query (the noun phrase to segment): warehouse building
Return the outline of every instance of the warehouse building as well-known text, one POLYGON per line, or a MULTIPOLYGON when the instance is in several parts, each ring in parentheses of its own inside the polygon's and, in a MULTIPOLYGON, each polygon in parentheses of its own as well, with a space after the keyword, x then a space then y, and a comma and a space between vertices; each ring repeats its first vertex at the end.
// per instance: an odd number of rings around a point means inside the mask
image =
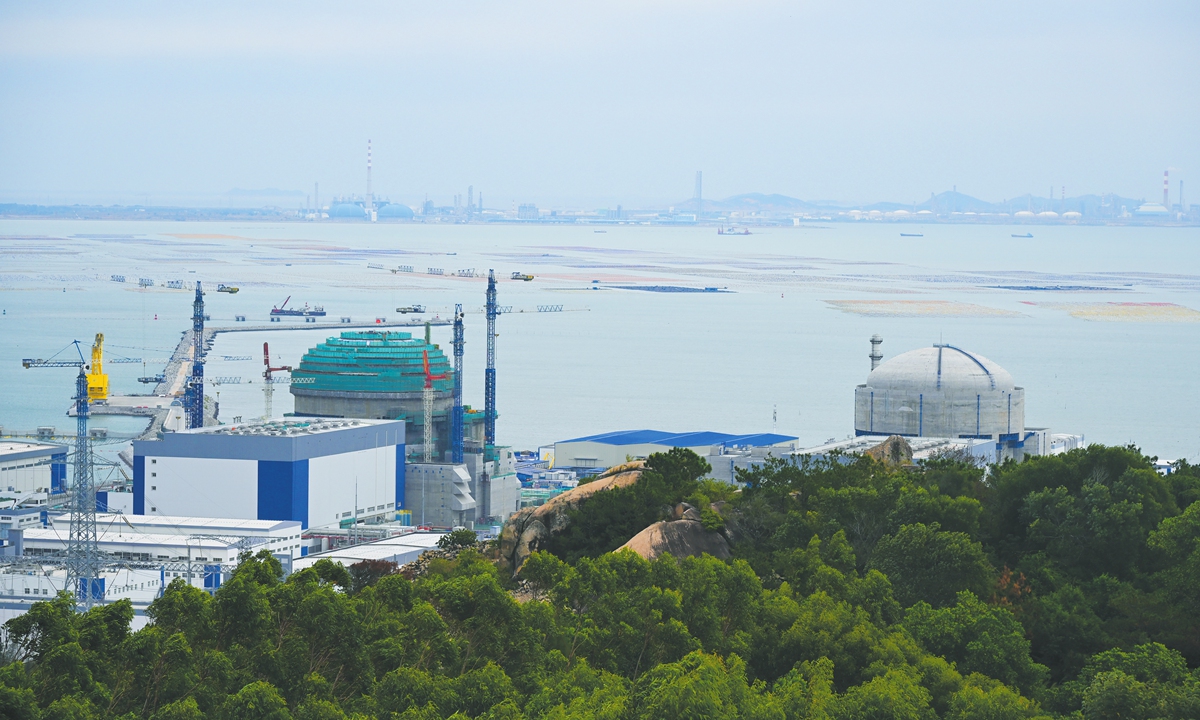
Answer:
POLYGON ((403 421, 365 420, 288 419, 204 428, 163 435, 162 440, 134 442, 133 514, 138 515, 183 516, 296 521, 306 528, 396 519, 396 511, 405 509, 405 425, 403 421))
POLYGON ((67 473, 67 447, 59 445, 5 440, 0 440, 0 490, 21 494, 35 492, 64 493, 67 473))

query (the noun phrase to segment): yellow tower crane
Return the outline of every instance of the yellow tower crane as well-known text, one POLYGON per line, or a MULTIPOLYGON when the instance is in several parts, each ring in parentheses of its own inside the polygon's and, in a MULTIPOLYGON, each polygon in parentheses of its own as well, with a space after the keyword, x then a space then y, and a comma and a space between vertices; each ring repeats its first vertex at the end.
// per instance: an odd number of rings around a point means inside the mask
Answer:
POLYGON ((108 395, 109 387, 109 379, 107 374, 103 372, 103 345, 104 337, 102 333, 97 333, 92 350, 92 361, 87 377, 88 401, 92 402, 106 400, 108 395))

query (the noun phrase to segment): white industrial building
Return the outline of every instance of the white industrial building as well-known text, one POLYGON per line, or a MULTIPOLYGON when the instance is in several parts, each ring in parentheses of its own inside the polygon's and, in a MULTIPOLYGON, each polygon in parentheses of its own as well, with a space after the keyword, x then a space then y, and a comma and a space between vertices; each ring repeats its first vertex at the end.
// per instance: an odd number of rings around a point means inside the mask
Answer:
POLYGON ((137 515, 207 516, 226 518, 297 521, 305 528, 395 519, 397 510, 405 509, 405 430, 403 421, 313 418, 276 420, 206 428, 165 434, 157 441, 134 441, 133 513, 137 515))
POLYGON ((690 449, 708 460, 715 472, 727 474, 731 458, 757 456, 762 457, 769 453, 778 456, 788 454, 796 448, 796 437, 771 433, 740 435, 710 432, 675 433, 644 429, 631 431, 620 431, 582 437, 555 443, 552 467, 578 469, 607 468, 622 464, 632 459, 640 459, 678 447, 690 449))
POLYGON ((36 492, 51 492, 60 493, 65 490, 67 455, 68 449, 62 445, 4 440, 0 440, 0 490, 21 494, 36 492))
POLYGON ((472 478, 465 465, 449 463, 415 463, 409 465, 406 475, 406 496, 413 523, 419 526, 448 528, 466 525, 474 514, 477 504, 471 488, 472 478))

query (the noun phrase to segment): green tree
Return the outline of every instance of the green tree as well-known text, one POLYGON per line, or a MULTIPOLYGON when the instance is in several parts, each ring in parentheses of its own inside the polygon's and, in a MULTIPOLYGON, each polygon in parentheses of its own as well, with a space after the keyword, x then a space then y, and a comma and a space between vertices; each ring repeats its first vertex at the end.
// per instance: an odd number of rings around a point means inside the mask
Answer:
POLYGON ((463 528, 460 528, 442 536, 438 540, 437 544, 440 549, 447 550, 458 550, 470 547, 475 547, 478 543, 478 537, 475 531, 463 528))
POLYGON ((963 533, 941 531, 936 523, 928 526, 919 524, 902 526, 896 534, 882 538, 875 549, 870 566, 883 573, 891 582, 895 598, 905 607, 920 601, 939 607, 954 604, 957 592, 967 590, 981 597, 988 594, 994 573, 980 544, 963 533))
POLYGON ((907 611, 902 626, 929 651, 956 663, 960 672, 979 673, 1016 687, 1027 693, 1036 693, 1048 676, 1049 669, 1032 661, 1030 654, 1030 644, 1021 625, 1008 609, 985 604, 974 595, 966 591, 958 593, 954 606, 937 609, 924 602, 918 603, 907 611))
POLYGON ((259 681, 246 685, 228 700, 224 708, 224 716, 230 720, 291 720, 292 716, 285 701, 276 688, 267 682, 259 681))

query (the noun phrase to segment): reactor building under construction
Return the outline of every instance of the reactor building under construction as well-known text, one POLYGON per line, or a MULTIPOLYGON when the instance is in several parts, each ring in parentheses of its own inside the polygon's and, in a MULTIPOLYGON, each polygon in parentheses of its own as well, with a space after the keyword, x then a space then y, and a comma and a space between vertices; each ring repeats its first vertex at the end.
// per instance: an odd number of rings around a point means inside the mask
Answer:
MULTIPOLYGON (((427 378, 432 385, 434 458, 444 459, 450 449, 450 421, 453 404, 454 371, 440 347, 403 331, 346 331, 319 344, 306 352, 292 374, 292 378, 312 378, 290 386, 296 416, 307 417, 404 420, 406 424, 406 446, 415 456, 423 452, 424 432, 423 400, 427 378)), ((464 446, 483 448, 483 412, 464 411, 464 446)))
POLYGON ((406 430, 408 503, 414 521, 424 525, 449 527, 502 521, 518 508, 520 492, 512 450, 487 442, 487 413, 461 405, 461 446, 455 444, 456 373, 444 352, 435 344, 407 332, 372 330, 343 332, 310 349, 293 370, 290 391, 294 397, 294 415, 298 417, 385 420, 404 420, 406 430), (425 433, 426 399, 430 404, 430 431, 425 433))

